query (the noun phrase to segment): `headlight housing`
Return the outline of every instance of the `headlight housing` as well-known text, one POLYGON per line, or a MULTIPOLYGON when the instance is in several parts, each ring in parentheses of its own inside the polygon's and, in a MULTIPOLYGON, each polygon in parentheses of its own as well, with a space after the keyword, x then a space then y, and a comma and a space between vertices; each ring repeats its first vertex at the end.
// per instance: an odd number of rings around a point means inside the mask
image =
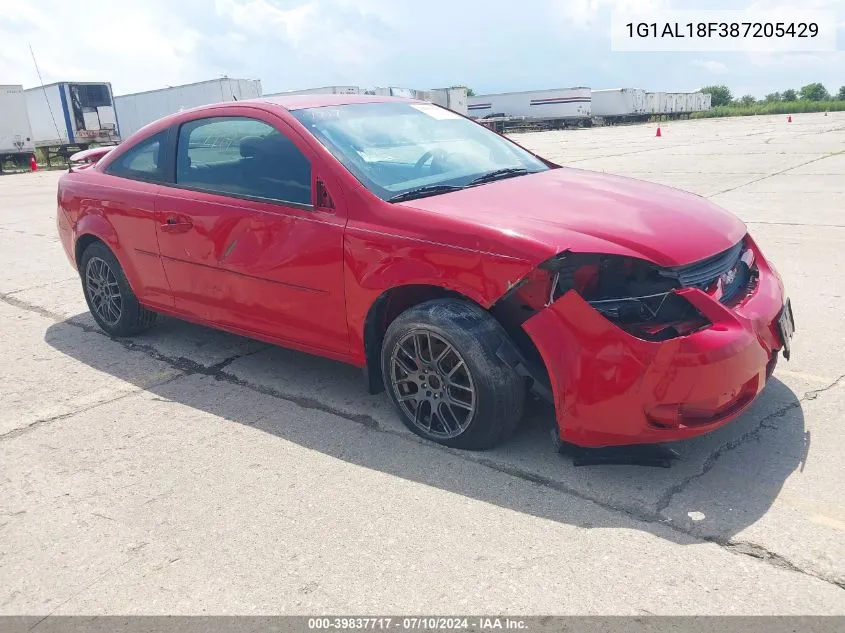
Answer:
POLYGON ((603 316, 627 332, 644 340, 661 341, 689 334, 709 326, 710 322, 689 301, 674 292, 682 287, 676 277, 667 275, 664 270, 645 260, 615 255, 580 253, 564 253, 540 266, 553 274, 552 301, 570 291, 575 290, 603 316))

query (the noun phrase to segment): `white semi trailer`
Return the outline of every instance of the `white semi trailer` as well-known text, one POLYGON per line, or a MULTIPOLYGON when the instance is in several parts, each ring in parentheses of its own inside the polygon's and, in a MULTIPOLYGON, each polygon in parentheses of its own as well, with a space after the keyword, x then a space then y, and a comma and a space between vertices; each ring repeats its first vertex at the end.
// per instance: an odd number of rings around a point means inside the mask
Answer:
POLYGON ((669 118, 680 118, 695 112, 710 110, 712 96, 707 93, 698 92, 688 93, 676 93, 650 92, 645 95, 647 113, 651 116, 665 116, 669 118))
POLYGON ((426 100, 442 107, 447 108, 464 116, 468 116, 468 100, 467 89, 462 87, 456 88, 449 88, 431 89, 426 100))
POLYGON ((468 108, 469 116, 480 119, 494 117, 522 117, 526 120, 543 121, 559 121, 563 123, 589 123, 591 119, 591 89, 584 87, 478 95, 468 98, 468 108))
POLYGON ((164 116, 186 109, 219 102, 246 100, 262 96, 260 80, 221 78, 201 82, 118 96, 115 99, 118 123, 123 139, 127 138, 146 125, 164 116))
POLYGON ((429 101, 464 115, 467 115, 467 88, 450 88, 422 90, 394 87, 381 87, 370 90, 363 89, 358 86, 325 86, 314 88, 286 91, 270 94, 264 96, 284 96, 318 94, 371 94, 385 96, 398 96, 429 101))
POLYGON ((35 144, 26 105, 26 100, 22 86, 18 85, 0 85, 0 172, 2 172, 4 162, 11 161, 17 166, 22 166, 29 161, 35 150, 35 144))
POLYGON ((263 95, 268 97, 283 96, 308 95, 317 94, 359 94, 363 91, 357 86, 325 86, 313 88, 287 91, 263 95))
POLYGON ((647 110, 648 106, 645 90, 631 88, 591 90, 591 112, 594 122, 612 123, 624 121, 646 120, 648 114, 647 110))
POLYGON ((49 160, 52 155, 66 156, 85 149, 94 144, 107 145, 119 143, 121 139, 118 128, 111 84, 106 82, 60 82, 24 90, 26 105, 36 147, 43 149, 49 160))
POLYGON ((666 92, 650 92, 646 94, 646 110, 649 115, 660 115, 665 113, 666 107, 666 92))

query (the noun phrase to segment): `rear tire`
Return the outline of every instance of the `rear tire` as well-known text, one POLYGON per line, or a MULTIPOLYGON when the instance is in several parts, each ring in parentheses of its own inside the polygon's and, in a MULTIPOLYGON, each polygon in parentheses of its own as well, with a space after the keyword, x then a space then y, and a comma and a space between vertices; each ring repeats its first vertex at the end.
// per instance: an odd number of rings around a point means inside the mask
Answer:
POLYGON ((84 294, 90 311, 97 324, 109 335, 120 337, 132 336, 148 329, 154 324, 157 314, 141 306, 131 288, 119 263, 113 253, 104 243, 97 241, 89 245, 82 254, 79 268, 84 294))
POLYGON ((510 436, 517 427, 522 416, 527 387, 525 380, 495 355, 500 346, 508 340, 505 332, 496 320, 479 306, 456 299, 439 299, 423 303, 404 312, 391 323, 385 335, 381 355, 382 370, 385 386, 405 425, 415 434, 446 446, 474 450, 490 448, 510 436))

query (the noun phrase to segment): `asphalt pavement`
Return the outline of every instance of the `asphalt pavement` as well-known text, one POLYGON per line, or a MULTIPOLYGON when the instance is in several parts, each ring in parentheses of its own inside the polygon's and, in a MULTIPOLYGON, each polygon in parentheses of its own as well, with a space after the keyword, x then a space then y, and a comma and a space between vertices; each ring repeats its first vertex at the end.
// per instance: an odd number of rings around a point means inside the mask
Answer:
POLYGON ((763 394, 739 420, 710 435, 673 446, 683 457, 670 469, 618 466, 577 467, 554 452, 547 431, 551 409, 534 402, 516 436, 498 449, 480 453, 450 450, 422 441, 402 427, 384 395, 368 396, 359 369, 169 319, 138 338, 114 340, 100 332, 87 312, 78 277, 68 263, 54 230, 57 171, 0 176, 0 614, 313 614, 317 613, 708 614, 845 614, 845 415, 845 113, 784 116, 669 122, 658 139, 653 124, 525 134, 513 137, 534 151, 574 167, 627 175, 696 192, 740 216, 785 280, 797 323, 792 360, 781 363, 763 394))

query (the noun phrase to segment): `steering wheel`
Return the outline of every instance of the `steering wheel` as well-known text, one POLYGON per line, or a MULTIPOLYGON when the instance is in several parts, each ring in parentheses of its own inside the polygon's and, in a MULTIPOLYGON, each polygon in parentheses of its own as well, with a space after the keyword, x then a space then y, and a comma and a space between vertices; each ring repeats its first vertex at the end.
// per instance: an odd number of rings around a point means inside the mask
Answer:
POLYGON ((415 165, 414 170, 420 173, 427 162, 431 161, 431 169, 436 162, 445 160, 447 156, 445 150, 438 148, 424 152, 415 165))

